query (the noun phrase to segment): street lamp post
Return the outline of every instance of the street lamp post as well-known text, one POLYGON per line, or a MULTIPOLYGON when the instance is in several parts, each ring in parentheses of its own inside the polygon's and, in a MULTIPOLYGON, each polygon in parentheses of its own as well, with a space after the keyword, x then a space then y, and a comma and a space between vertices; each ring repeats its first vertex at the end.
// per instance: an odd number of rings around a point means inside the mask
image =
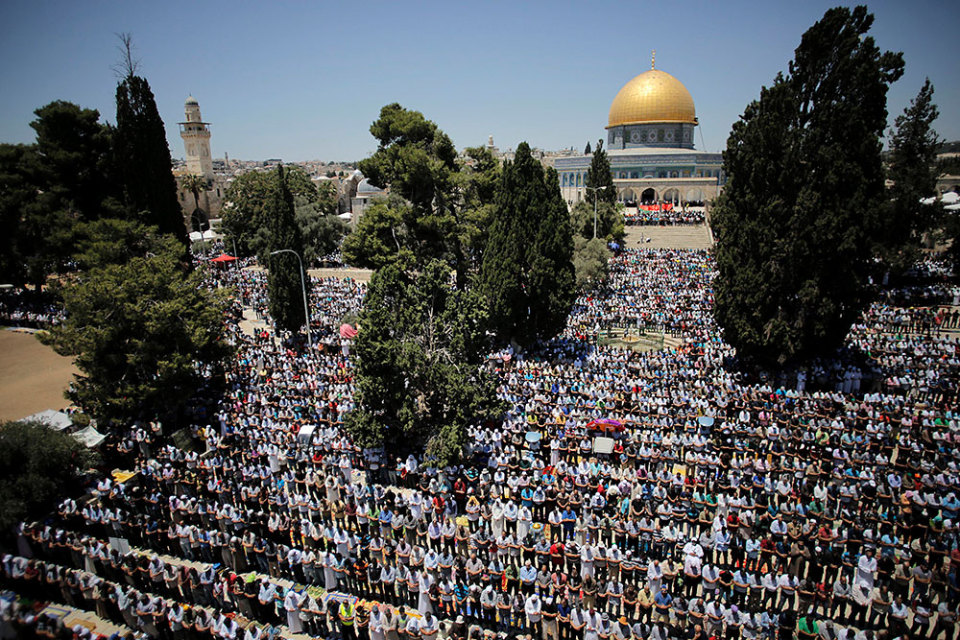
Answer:
POLYGON ((596 239, 597 237, 597 204, 598 196, 597 192, 609 188, 609 184, 601 187, 583 187, 587 190, 591 190, 594 191, 595 201, 594 213, 593 230, 593 238, 596 239))
POLYGON ((269 254, 273 256, 284 253, 291 253, 297 257, 300 270, 304 309, 305 315, 306 330, 308 341, 308 345, 312 350, 312 339, 310 329, 310 317, 308 304, 307 291, 305 281, 306 275, 300 255, 295 251, 291 249, 283 249, 274 251, 269 254))

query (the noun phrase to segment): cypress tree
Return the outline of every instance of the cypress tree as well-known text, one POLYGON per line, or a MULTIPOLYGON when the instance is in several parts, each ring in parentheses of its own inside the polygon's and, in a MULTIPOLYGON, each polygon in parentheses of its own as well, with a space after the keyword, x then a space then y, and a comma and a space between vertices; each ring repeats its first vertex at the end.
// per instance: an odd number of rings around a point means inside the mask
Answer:
POLYGON ((114 139, 118 174, 122 183, 127 206, 140 217, 143 224, 156 226, 161 233, 170 233, 186 246, 188 239, 184 218, 177 197, 177 184, 172 172, 172 163, 163 123, 158 112, 154 96, 145 78, 135 75, 132 68, 118 85, 116 93, 117 123, 114 139))
POLYGON ((271 175, 271 192, 264 207, 263 216, 268 222, 264 254, 259 257, 261 264, 268 265, 268 281, 269 309, 278 329, 296 333, 305 323, 300 263, 296 256, 286 253, 271 255, 272 252, 288 249, 297 252, 302 258, 303 252, 301 232, 296 222, 293 196, 288 186, 282 164, 271 175))
POLYGON ((585 182, 587 189, 587 201, 593 205, 593 197, 597 198, 598 203, 616 204, 617 195, 613 181, 611 169, 608 157, 603 148, 603 140, 600 139, 593 154, 590 167, 588 169, 585 182))
POLYGON ((514 161, 504 165, 497 201, 481 271, 481 286, 490 306, 492 326, 501 340, 507 342, 513 340, 524 346, 555 335, 562 329, 575 297, 575 279, 572 261, 573 243, 569 214, 560 194, 555 171, 551 169, 545 173, 539 162, 532 157, 529 146, 524 142, 518 146, 514 161))
POLYGON ((880 234, 884 194, 880 139, 886 123, 886 95, 889 84, 902 75, 902 55, 880 51, 868 33, 873 20, 865 7, 832 9, 804 34, 786 76, 779 74, 772 87, 763 89, 759 100, 749 104, 729 137, 723 161, 728 180, 712 218, 718 241, 715 314, 725 338, 743 356, 765 362, 781 363, 835 350, 868 301, 867 278, 873 266, 873 243, 880 234))

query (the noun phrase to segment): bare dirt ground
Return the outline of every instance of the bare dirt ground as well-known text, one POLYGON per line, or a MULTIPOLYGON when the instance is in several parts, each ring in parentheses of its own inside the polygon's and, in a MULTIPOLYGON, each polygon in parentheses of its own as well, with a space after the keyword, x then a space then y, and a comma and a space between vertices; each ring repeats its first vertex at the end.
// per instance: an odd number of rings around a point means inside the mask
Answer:
POLYGON ((63 394, 72 379, 72 375, 79 372, 70 358, 57 355, 52 348, 45 346, 31 333, 2 329, 0 333, 0 420, 16 420, 47 409, 60 409, 69 405, 63 394))
POLYGON ((639 248, 706 249, 713 246, 713 241, 707 224, 699 225, 653 226, 627 226, 626 231, 625 244, 626 248, 639 248))

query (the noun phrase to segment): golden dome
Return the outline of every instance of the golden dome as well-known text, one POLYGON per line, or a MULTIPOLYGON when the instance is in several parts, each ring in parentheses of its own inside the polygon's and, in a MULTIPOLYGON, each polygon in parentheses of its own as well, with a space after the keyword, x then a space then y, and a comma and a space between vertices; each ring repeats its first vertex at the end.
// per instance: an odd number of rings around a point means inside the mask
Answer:
POLYGON ((652 69, 635 77, 622 87, 614 99, 609 112, 608 128, 625 125, 655 122, 684 123, 697 124, 694 103, 691 95, 681 82, 668 73, 657 69, 652 69))

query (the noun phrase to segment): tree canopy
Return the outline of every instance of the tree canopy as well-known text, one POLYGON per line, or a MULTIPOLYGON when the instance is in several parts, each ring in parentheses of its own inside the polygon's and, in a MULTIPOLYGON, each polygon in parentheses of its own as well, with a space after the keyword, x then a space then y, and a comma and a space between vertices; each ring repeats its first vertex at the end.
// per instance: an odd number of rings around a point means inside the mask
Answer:
POLYGON ((410 268, 421 268, 431 260, 439 259, 454 267, 458 286, 465 287, 471 270, 477 268, 483 252, 484 230, 490 212, 499 164, 485 148, 468 149, 466 162, 458 162, 456 151, 448 136, 419 112, 408 110, 397 104, 384 106, 370 130, 378 142, 378 149, 371 157, 359 162, 359 168, 371 183, 382 188, 389 187, 392 197, 382 206, 373 206, 365 212, 356 230, 343 242, 344 259, 357 266, 376 268, 396 260, 410 268))
POLYGON ((118 189, 112 174, 111 130, 99 122, 99 113, 64 101, 56 101, 35 110, 36 118, 31 124, 36 133, 36 143, 29 145, 0 145, 0 247, 0 276, 4 281, 19 285, 29 282, 41 287, 50 274, 69 270, 68 260, 73 250, 75 225, 105 216, 119 214, 118 189))
MULTIPOLYGON (((606 240, 620 242, 625 234, 625 229, 621 207, 619 203, 600 202, 596 204, 597 238, 606 240)), ((579 201, 570 212, 573 231, 574 235, 578 235, 589 239, 593 239, 594 227, 595 204, 592 199, 579 201)))
POLYGON ((760 99, 750 104, 732 130, 723 159, 728 180, 712 216, 718 241, 715 315, 727 341, 747 358, 780 363, 836 349, 868 300, 867 282, 873 259, 873 241, 882 233, 881 209, 885 195, 881 162, 881 138, 886 122, 887 87, 903 73, 902 54, 880 51, 868 33, 874 18, 863 7, 831 9, 804 34, 786 76, 779 74, 771 87, 762 89, 760 99))
POLYGON ((475 289, 458 290, 452 287, 451 269, 441 261, 433 260, 417 273, 406 272, 396 264, 388 264, 377 270, 371 279, 359 320, 359 333, 356 343, 358 393, 356 409, 350 414, 348 426, 358 444, 365 447, 382 445, 396 453, 423 448, 442 465, 457 460, 465 443, 466 426, 496 417, 502 410, 491 379, 480 369, 488 346, 485 334, 487 308, 475 289))
POLYGON ((574 264, 577 289, 584 292, 600 286, 605 282, 608 275, 608 261, 612 253, 607 247, 606 243, 601 237, 589 239, 578 234, 574 239, 574 264))
POLYGON ((514 161, 506 163, 503 170, 480 276, 481 286, 490 306, 491 325, 502 341, 528 345, 539 339, 551 338, 562 330, 575 297, 575 275, 573 263, 573 238, 569 213, 560 193, 556 172, 551 168, 545 170, 531 154, 529 145, 525 142, 518 145, 514 161))
POLYGON ((925 205, 921 203, 922 199, 935 195, 938 174, 937 155, 940 141, 932 125, 940 113, 933 101, 934 86, 927 79, 918 94, 904 112, 895 119, 894 128, 890 133, 889 178, 893 180, 885 226, 885 237, 880 239, 889 264, 898 271, 905 269, 916 260, 922 235, 933 230, 941 221, 938 212, 942 210, 937 203, 925 205))
POLYGON ((596 147, 592 155, 591 164, 586 174, 585 183, 587 191, 587 200, 592 203, 595 195, 598 201, 615 205, 617 201, 617 193, 614 184, 609 160, 606 152, 603 148, 603 140, 599 139, 596 147))
POLYGON ((96 462, 96 457, 74 438, 66 433, 56 431, 38 422, 8 422, 0 423, 0 531, 7 532, 19 522, 48 513, 54 506, 56 501, 77 491, 77 481, 81 473, 96 462))
POLYGON ((263 210, 267 234, 259 262, 267 267, 269 306, 271 316, 280 330, 295 332, 305 325, 306 319, 303 304, 303 284, 308 275, 301 272, 301 260, 285 251, 295 251, 302 259, 303 251, 302 233, 296 223, 293 196, 287 184, 283 167, 276 168, 276 179, 272 185, 263 210), (271 255, 279 250, 285 253, 271 255))
MULTIPOLYGON (((225 340, 223 317, 226 301, 222 291, 210 291, 201 286, 201 273, 191 272, 181 260, 182 244, 168 236, 159 236, 149 243, 150 251, 131 255, 127 247, 105 248, 110 242, 123 243, 132 229, 117 237, 102 237, 94 228, 88 241, 91 268, 73 277, 61 290, 66 316, 64 323, 51 331, 50 340, 60 354, 76 356, 75 362, 80 371, 67 395, 87 413, 104 425, 141 417, 176 416, 202 380, 204 367, 220 370, 231 350, 225 340)), ((113 229, 105 226, 99 233, 111 233, 113 229)))
MULTIPOLYGON (((264 212, 278 179, 278 169, 267 172, 249 172, 236 177, 226 191, 222 225, 228 247, 235 246, 240 256, 262 255, 269 241, 270 231, 270 218, 264 212)), ((304 259, 308 264, 333 250, 348 229, 336 216, 336 194, 334 186, 327 181, 315 186, 308 174, 298 167, 284 167, 284 175, 287 187, 293 197, 296 223, 303 239, 304 259)))
POLYGON ((163 123, 157 109, 154 96, 147 80, 131 73, 122 79, 116 89, 117 122, 114 137, 115 159, 127 206, 138 215, 144 224, 157 227, 161 233, 169 233, 186 247, 188 239, 184 218, 177 197, 177 183, 171 171, 172 163, 163 123))

